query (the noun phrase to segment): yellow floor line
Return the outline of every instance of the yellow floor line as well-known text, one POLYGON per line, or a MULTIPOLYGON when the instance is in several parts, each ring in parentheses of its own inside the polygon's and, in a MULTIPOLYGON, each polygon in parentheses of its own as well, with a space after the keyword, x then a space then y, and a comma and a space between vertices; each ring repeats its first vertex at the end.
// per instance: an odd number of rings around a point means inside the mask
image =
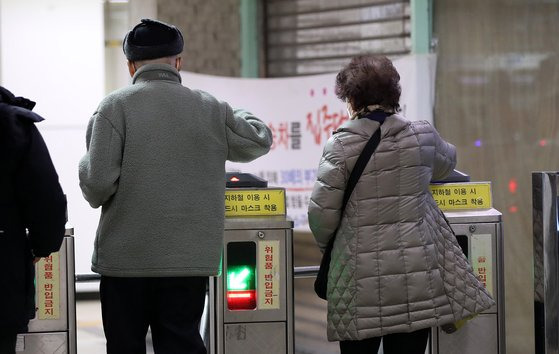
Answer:
POLYGON ((102 325, 102 321, 100 320, 96 320, 94 321, 77 321, 77 327, 97 327, 102 325))

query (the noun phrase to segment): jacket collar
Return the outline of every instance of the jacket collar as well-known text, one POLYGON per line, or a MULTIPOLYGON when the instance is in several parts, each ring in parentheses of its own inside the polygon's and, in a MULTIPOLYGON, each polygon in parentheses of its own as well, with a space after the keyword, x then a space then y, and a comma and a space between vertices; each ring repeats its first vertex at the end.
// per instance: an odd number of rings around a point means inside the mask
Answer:
POLYGON ((35 102, 23 97, 18 97, 14 96, 11 92, 3 87, 0 87, 0 109, 2 112, 2 116, 0 116, 0 119, 9 118, 11 119, 16 118, 20 118, 25 120, 29 120, 36 123, 45 120, 40 116, 30 110, 35 106, 35 102))
POLYGON ((134 84, 139 82, 154 81, 168 81, 182 83, 180 74, 175 68, 167 64, 146 64, 137 70, 133 77, 132 83, 134 84))
POLYGON ((23 97, 17 97, 8 90, 0 86, 0 103, 4 103, 10 105, 24 108, 30 110, 34 109, 35 102, 23 97))
MULTIPOLYGON (((360 119, 348 120, 341 125, 336 132, 340 132, 344 131, 366 136, 370 136, 377 128, 380 124, 376 121, 364 118, 360 119)), ((399 132, 407 127, 411 123, 399 114, 394 114, 387 117, 381 128, 381 138, 388 136, 396 135, 399 132)))

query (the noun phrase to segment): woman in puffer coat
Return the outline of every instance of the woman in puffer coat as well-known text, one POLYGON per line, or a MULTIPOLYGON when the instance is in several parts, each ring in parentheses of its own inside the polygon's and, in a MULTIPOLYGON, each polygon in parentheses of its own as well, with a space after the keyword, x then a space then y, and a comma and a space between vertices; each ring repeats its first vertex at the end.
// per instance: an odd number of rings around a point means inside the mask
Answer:
POLYGON ((429 190, 431 179, 442 179, 452 171, 456 163, 455 147, 442 139, 434 128, 426 121, 411 122, 398 114, 400 93, 399 74, 387 57, 367 55, 356 57, 336 77, 336 95, 347 103, 351 119, 342 125, 326 143, 308 210, 309 224, 319 247, 324 250, 334 231, 338 228, 332 252, 327 289, 328 307, 327 335, 330 341, 340 341, 341 353, 376 353, 383 338, 384 353, 425 353, 430 327, 450 324, 490 308, 494 302, 474 273, 429 190), (359 179, 342 215, 342 200, 349 176, 364 146, 377 129, 381 129, 381 140, 359 179))

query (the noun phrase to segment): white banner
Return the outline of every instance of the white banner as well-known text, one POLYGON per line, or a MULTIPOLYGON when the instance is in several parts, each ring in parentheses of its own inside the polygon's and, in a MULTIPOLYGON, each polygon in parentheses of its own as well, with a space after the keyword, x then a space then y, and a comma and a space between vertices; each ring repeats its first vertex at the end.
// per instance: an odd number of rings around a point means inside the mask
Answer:
MULTIPOLYGON (((270 186, 280 186, 286 189, 287 214, 295 223, 295 229, 308 231, 307 209, 310 196, 316 177, 316 172, 324 144, 332 134, 348 117, 345 104, 336 97, 334 90, 336 73, 312 76, 271 79, 251 79, 220 77, 182 72, 183 85, 195 89, 201 89, 231 104, 231 106, 246 109, 267 123, 274 135, 274 143, 269 154, 248 164, 228 163, 227 170, 252 173, 266 179, 270 186)), ((400 104, 402 108, 402 114, 411 120, 426 120, 432 123, 436 57, 432 55, 412 55, 396 59, 394 63, 401 77, 402 94, 400 104)))

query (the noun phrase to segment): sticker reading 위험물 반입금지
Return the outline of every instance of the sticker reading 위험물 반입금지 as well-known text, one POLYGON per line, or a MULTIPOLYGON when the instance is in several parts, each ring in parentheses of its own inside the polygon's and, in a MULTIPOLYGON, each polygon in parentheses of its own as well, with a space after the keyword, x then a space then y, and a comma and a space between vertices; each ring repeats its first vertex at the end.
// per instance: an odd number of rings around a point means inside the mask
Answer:
POLYGON ((58 251, 42 259, 36 264, 36 287, 38 312, 37 316, 39 320, 56 320, 60 318, 60 257, 58 251))
POLYGON ((489 293, 493 296, 494 294, 493 279, 493 261, 492 250, 493 252, 492 238, 492 234, 475 234, 471 236, 471 263, 475 273, 489 293))
POLYGON ((258 241, 258 310, 280 309, 280 304, 280 240, 272 240, 270 241, 258 241))

